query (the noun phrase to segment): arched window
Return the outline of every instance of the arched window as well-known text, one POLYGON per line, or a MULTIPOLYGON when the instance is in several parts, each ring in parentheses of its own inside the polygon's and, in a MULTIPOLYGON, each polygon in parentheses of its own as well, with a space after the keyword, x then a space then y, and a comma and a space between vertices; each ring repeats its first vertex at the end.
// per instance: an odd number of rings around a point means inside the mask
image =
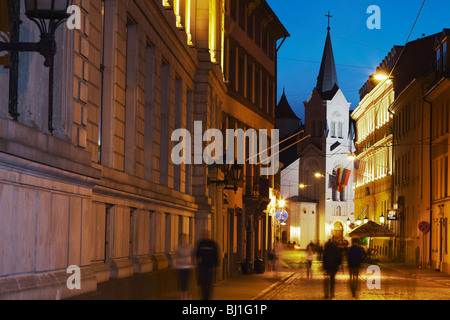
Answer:
POLYGON ((337 131, 338 138, 341 138, 342 140, 343 136, 343 124, 344 123, 340 122, 336 125, 338 126, 337 131))
POLYGON ((334 121, 332 121, 330 127, 330 134, 332 138, 335 138, 336 136, 336 122, 334 121))

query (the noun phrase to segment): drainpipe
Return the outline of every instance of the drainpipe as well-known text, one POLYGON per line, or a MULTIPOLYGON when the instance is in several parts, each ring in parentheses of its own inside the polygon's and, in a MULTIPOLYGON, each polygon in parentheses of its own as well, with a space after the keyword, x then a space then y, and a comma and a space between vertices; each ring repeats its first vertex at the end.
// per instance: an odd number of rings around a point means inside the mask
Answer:
MULTIPOLYGON (((393 208, 393 203, 398 203, 398 199, 394 200, 395 194, 399 195, 398 194, 398 192, 395 192, 395 172, 397 169, 395 166, 395 140, 394 119, 395 113, 389 108, 388 107, 388 112, 392 115, 393 119, 392 120, 392 150, 391 159, 392 163, 391 170, 392 171, 391 178, 391 208, 393 208)), ((389 247, 391 247, 391 243, 393 239, 392 236, 389 241, 389 247)), ((392 245, 392 251, 395 252, 395 248, 393 244, 392 245)), ((396 258, 391 256, 391 260, 396 258)), ((399 223, 403 223, 399 220, 398 219, 399 223)), ((400 236, 402 236, 401 233, 400 236)))
POLYGON ((423 97, 424 102, 428 103, 430 106, 430 148, 429 152, 430 180, 430 214, 430 228, 429 235, 430 233, 429 254, 429 261, 430 267, 431 269, 432 255, 432 234, 433 230, 432 221, 432 207, 433 185, 433 176, 432 155, 432 118, 433 114, 432 111, 433 105, 430 101, 426 100, 426 96, 423 97))

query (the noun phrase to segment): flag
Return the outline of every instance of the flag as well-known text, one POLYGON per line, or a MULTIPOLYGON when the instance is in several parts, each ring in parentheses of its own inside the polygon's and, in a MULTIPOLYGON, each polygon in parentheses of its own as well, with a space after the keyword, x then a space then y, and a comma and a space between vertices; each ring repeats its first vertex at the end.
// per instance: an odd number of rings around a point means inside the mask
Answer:
POLYGON ((338 180, 339 185, 346 187, 348 184, 349 179, 351 174, 351 170, 346 168, 341 168, 339 172, 338 180))
POLYGON ((366 162, 356 159, 354 162, 354 168, 353 172, 354 182, 357 182, 357 180, 362 178, 364 174, 366 162))
POLYGON ((338 179, 340 172, 340 167, 339 167, 335 170, 334 171, 335 175, 334 176, 334 190, 339 190, 339 179, 338 179))
POLYGON ((336 178, 335 174, 329 174, 329 182, 328 187, 332 189, 335 189, 336 179, 336 178))
MULTIPOLYGON (((0 42, 10 42, 10 0, 0 0, 0 42)), ((5 51, 0 51, 0 65, 7 67, 9 67, 9 52, 5 51)))
POLYGON ((335 190, 341 193, 345 190, 344 189, 348 184, 349 179, 352 171, 349 169, 341 167, 338 167, 335 172, 336 172, 335 178, 334 189, 335 190))

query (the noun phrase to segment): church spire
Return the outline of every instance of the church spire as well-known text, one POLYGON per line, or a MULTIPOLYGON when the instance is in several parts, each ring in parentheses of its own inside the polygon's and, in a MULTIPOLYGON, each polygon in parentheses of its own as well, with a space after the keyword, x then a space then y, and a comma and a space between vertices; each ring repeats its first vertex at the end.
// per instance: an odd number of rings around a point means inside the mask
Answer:
POLYGON ((275 110, 275 118, 278 119, 289 119, 300 120, 294 112, 291 107, 288 101, 287 100, 285 92, 285 88, 283 88, 283 93, 279 102, 275 110))
MULTIPOLYGON (((330 28, 328 24, 327 32, 327 36, 324 49, 320 70, 319 75, 317 79, 317 88, 321 94, 331 91, 335 86, 338 86, 338 83, 333 51, 331 41, 330 28)), ((328 13, 328 21, 331 16, 328 13)))

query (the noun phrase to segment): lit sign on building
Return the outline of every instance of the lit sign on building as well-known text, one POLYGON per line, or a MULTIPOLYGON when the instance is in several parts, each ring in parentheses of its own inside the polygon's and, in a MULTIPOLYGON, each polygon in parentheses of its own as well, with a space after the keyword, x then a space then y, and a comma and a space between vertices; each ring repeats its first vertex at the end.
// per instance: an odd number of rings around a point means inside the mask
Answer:
POLYGON ((397 220, 397 210, 392 210, 388 211, 387 219, 390 220, 397 220))

